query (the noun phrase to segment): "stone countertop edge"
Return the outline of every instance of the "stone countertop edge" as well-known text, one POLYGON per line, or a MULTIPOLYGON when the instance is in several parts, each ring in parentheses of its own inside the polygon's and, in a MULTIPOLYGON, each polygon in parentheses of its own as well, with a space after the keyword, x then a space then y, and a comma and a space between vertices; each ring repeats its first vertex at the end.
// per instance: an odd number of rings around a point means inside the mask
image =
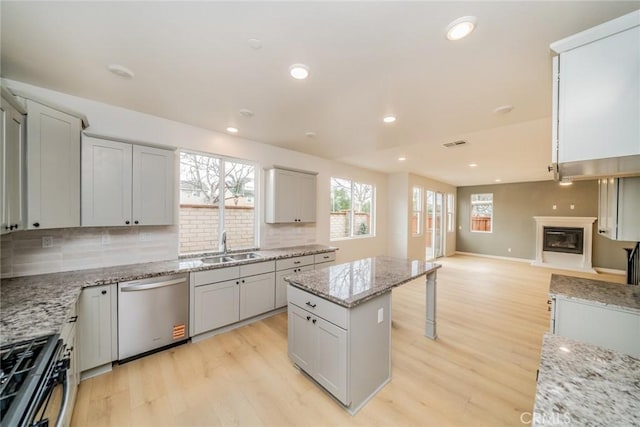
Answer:
POLYGON ((261 258, 218 264, 205 264, 198 259, 165 261, 45 274, 2 279, 0 283, 0 346, 48 334, 60 333, 69 311, 78 298, 83 288, 168 275, 210 270, 307 255, 334 252, 338 248, 322 245, 308 245, 295 247, 253 251, 261 255, 261 258))
MULTIPOLYGON (((314 286, 310 286, 294 279, 297 276, 288 276, 284 278, 291 285, 308 292, 346 308, 352 308, 387 292, 398 286, 405 284, 415 279, 433 272, 442 267, 441 264, 425 262, 430 266, 426 270, 418 274, 408 277, 370 293, 363 293, 363 296, 350 301, 333 296, 321 291, 314 286)), ((312 274, 314 272, 308 272, 308 274, 312 274)))
POLYGON ((549 294, 552 296, 560 296, 571 299, 617 308, 621 310, 640 315, 640 286, 609 282, 564 275, 556 274, 552 274, 550 281, 550 287, 549 294))
POLYGON ((640 426, 640 359, 618 352, 555 335, 544 334, 541 357, 533 414, 531 414, 532 426, 551 426, 566 425, 595 426, 599 425, 620 426, 640 426))

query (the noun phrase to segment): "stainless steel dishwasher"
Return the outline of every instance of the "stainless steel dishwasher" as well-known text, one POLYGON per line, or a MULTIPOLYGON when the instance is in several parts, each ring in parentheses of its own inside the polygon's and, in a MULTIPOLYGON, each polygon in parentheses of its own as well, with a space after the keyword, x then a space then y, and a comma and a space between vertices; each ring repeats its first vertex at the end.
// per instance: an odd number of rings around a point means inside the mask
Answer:
POLYGON ((156 350, 183 342, 188 339, 189 299, 188 274, 180 274, 118 283, 118 360, 123 361, 156 350))

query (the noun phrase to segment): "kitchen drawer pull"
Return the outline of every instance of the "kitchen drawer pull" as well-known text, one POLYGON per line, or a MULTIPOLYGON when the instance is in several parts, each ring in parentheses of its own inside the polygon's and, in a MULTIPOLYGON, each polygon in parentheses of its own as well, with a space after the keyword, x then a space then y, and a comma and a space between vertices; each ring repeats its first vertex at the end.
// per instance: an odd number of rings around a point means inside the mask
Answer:
POLYGON ((301 263, 301 261, 294 261, 294 265, 295 263, 296 265, 301 263))
POLYGON ((185 282, 184 277, 179 279, 169 280, 155 283, 141 284, 132 284, 125 286, 123 286, 119 289, 123 292, 141 291, 144 290, 151 289, 180 284, 185 282))
POLYGON ((324 258, 322 259, 328 259, 331 257, 326 255, 322 257, 324 258))
POLYGON ((68 320, 68 323, 75 323, 77 321, 78 317, 77 315, 72 317, 68 320))
POLYGON ((316 306, 316 304, 312 304, 312 303, 308 301, 307 303, 306 301, 306 305, 311 306, 309 307, 315 308, 316 306))

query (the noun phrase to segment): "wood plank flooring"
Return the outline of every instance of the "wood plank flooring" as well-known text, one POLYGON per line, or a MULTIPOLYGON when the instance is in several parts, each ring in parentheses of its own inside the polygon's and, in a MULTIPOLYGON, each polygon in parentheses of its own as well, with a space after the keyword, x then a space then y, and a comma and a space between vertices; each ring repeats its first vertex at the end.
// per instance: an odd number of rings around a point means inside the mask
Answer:
POLYGON ((298 371, 287 357, 287 321, 285 313, 197 343, 185 345, 115 367, 112 372, 81 382, 72 420, 72 426, 348 426, 521 426, 520 414, 532 411, 542 337, 550 325, 547 304, 550 274, 554 272, 619 282, 625 281, 623 276, 582 274, 532 267, 525 263, 460 255, 439 260, 444 267, 438 271, 437 320, 439 340, 433 341, 424 337, 425 307, 425 279, 419 279, 395 289, 392 295, 392 380, 353 418, 298 371))

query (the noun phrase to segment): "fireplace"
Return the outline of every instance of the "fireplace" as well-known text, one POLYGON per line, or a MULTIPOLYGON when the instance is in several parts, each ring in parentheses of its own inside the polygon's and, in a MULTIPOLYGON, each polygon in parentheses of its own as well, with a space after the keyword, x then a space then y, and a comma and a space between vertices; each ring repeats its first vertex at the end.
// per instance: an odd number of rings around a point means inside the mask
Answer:
POLYGON ((593 224, 597 218, 593 217, 547 217, 538 216, 534 217, 536 223, 535 258, 532 265, 573 270, 593 273, 597 272, 592 268, 593 224))
POLYGON ((563 227, 543 226, 543 251, 556 252, 575 254, 583 254, 583 239, 584 229, 580 227, 563 227))

